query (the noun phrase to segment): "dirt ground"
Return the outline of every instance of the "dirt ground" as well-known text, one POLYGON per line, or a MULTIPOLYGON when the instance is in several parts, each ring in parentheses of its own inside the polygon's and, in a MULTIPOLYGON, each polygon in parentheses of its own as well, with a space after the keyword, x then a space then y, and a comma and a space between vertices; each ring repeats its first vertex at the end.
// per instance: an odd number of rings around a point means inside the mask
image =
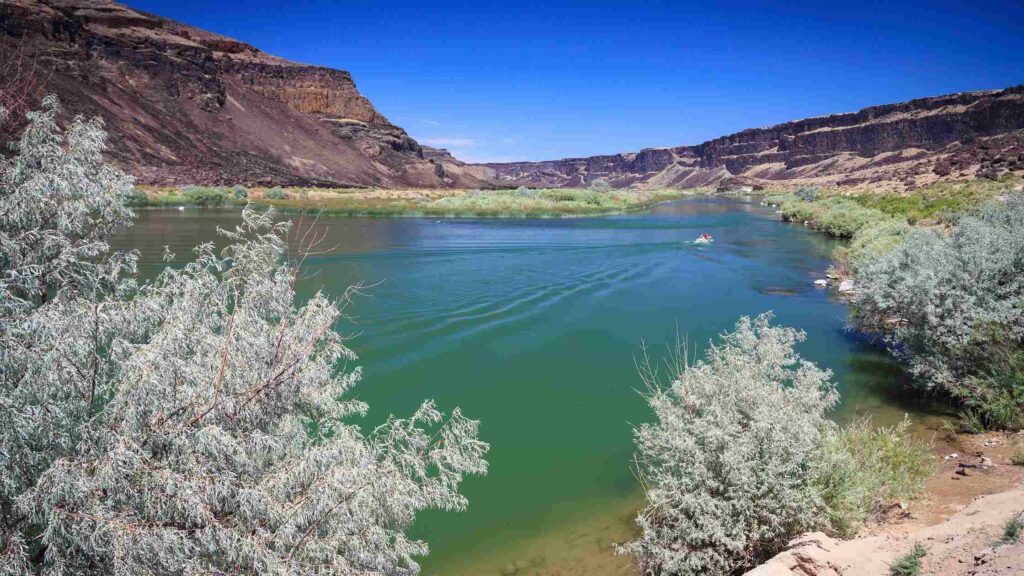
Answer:
POLYGON ((989 433, 977 435, 959 435, 942 439, 935 445, 940 467, 928 482, 925 497, 908 505, 894 506, 887 518, 863 531, 857 538, 845 541, 833 539, 821 533, 806 534, 794 541, 788 550, 750 572, 747 576, 875 576, 888 574, 892 563, 911 549, 915 543, 921 543, 928 552, 922 560, 921 575, 948 576, 1007 576, 1024 574, 1024 543, 999 544, 1005 522, 1024 511, 1024 467, 1012 465, 1010 458, 1014 451, 1024 447, 1024 434, 989 433))

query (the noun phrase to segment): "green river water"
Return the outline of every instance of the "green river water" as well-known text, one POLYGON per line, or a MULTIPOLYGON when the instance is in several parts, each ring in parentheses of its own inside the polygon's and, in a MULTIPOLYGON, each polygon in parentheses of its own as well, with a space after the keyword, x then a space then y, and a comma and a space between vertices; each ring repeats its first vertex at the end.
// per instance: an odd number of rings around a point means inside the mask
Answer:
MULTIPOLYGON (((463 488, 471 503, 464 513, 430 512, 419 516, 412 535, 427 539, 432 553, 422 561, 424 575, 614 575, 631 573, 628 559, 614 556, 609 544, 629 538, 642 497, 631 472, 631 426, 648 418, 634 362, 644 341, 657 357, 679 330, 698 351, 740 316, 774 310, 777 322, 806 330, 809 339, 798 348, 805 357, 833 371, 844 398, 836 419, 869 412, 877 422, 892 422, 911 410, 892 394, 901 373, 891 361, 845 332, 846 305, 831 293, 811 286, 827 267, 834 241, 799 226, 783 224, 754 198, 698 197, 657 206, 645 212, 614 217, 521 220, 321 218, 316 226, 327 228, 325 245, 337 247, 306 262, 310 277, 299 286, 303 297, 320 288, 336 296, 358 281, 373 286, 349 308, 355 322, 341 329, 358 335, 348 343, 359 355, 366 374, 353 393, 371 405, 364 429, 392 414, 408 416, 423 399, 432 398, 446 411, 459 405, 468 416, 482 420, 481 437, 492 445, 489 476, 468 479, 463 488), (703 231, 717 239, 707 247, 691 243, 703 231)), ((146 274, 158 269, 165 244, 182 259, 196 243, 215 239, 215 226, 232 227, 240 220, 238 210, 141 210, 135 226, 119 237, 115 247, 139 249, 146 274)))

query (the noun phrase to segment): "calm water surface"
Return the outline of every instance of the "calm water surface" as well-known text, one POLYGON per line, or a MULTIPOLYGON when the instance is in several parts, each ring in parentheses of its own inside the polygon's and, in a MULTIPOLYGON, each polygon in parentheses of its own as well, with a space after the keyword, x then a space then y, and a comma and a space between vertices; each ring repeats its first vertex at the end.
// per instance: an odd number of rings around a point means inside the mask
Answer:
MULTIPOLYGON (((630 469, 632 425, 650 417, 640 396, 634 361, 643 341, 658 357, 678 331, 701 351, 714 335, 732 327, 738 317, 773 310, 778 323, 798 327, 809 335, 799 352, 833 371, 844 398, 836 419, 869 412, 879 422, 892 422, 908 410, 888 393, 900 373, 891 362, 844 333, 845 305, 811 284, 827 267, 834 242, 804 228, 779 223, 774 213, 751 199, 696 198, 662 205, 642 214, 600 218, 541 220, 392 219, 322 218, 316 226, 328 228, 325 244, 337 248, 306 262, 313 275, 299 287, 305 297, 318 288, 336 296, 358 281, 374 286, 349 309, 356 322, 342 329, 359 335, 350 342, 366 372, 353 393, 372 406, 366 429, 390 415, 409 415, 423 399, 434 398, 446 411, 459 405, 468 416, 482 420, 482 438, 491 443, 489 476, 464 483, 471 507, 464 513, 425 513, 413 530, 432 546, 422 573, 429 575, 488 575, 514 571, 518 574, 630 574, 628 560, 614 556, 609 545, 632 535, 632 516, 643 501, 630 469), (717 239, 711 246, 696 246, 691 241, 706 230, 717 239)), ((135 226, 118 239, 117 248, 138 248, 147 274, 158 269, 165 244, 182 259, 197 242, 215 240, 214 228, 236 226, 240 213, 228 210, 142 211, 135 226)))

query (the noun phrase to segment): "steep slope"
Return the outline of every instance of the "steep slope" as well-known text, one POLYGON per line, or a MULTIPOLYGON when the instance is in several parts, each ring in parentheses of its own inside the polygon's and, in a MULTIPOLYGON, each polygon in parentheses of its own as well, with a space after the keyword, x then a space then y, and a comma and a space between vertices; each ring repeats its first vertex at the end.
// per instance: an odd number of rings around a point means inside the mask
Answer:
POLYGON ((349 72, 294 63, 263 52, 245 43, 135 10, 107 0, 0 0, 0 41, 5 55, 20 53, 23 59, 36 64, 43 91, 57 93, 69 113, 103 117, 111 136, 110 156, 146 183, 170 184, 193 183, 215 184, 246 183, 405 186, 478 186, 485 183, 472 174, 481 170, 424 158, 419 144, 381 114, 357 89, 349 72))
POLYGON ((1024 172, 1024 85, 1003 90, 962 93, 872 107, 856 112, 798 120, 766 128, 750 129, 696 145, 643 150, 639 152, 549 161, 490 164, 483 165, 494 171, 496 180, 506 185, 582 187, 600 176, 620 187, 686 187, 716 185, 725 187, 743 185, 781 186, 808 183, 851 185, 885 182, 898 189, 909 189, 939 178, 971 177, 975 175, 995 176, 1005 171, 1024 172))

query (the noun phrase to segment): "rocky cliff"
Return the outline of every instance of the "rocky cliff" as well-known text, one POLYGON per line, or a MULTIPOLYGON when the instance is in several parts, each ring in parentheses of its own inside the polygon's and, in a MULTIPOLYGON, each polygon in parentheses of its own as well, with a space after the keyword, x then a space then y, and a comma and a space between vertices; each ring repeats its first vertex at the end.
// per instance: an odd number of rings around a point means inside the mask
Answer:
POLYGON ((764 128, 750 129, 696 145, 642 150, 638 152, 550 161, 486 164, 499 182, 508 185, 580 187, 601 176, 619 187, 688 187, 714 185, 725 187, 744 185, 775 187, 795 186, 807 183, 849 185, 886 183, 897 189, 910 189, 936 179, 981 176, 993 177, 1005 172, 1024 173, 1024 85, 1002 90, 954 94, 868 108, 857 112, 810 118, 764 128))
POLYGON ((426 159, 420 146, 399 127, 392 124, 358 91, 349 72, 295 63, 265 53, 248 44, 103 0, 0 0, 0 53, 34 63, 39 92, 57 93, 68 113, 102 117, 111 135, 110 157, 146 183, 358 185, 443 187, 487 185, 476 174, 490 172, 439 158, 426 159))

